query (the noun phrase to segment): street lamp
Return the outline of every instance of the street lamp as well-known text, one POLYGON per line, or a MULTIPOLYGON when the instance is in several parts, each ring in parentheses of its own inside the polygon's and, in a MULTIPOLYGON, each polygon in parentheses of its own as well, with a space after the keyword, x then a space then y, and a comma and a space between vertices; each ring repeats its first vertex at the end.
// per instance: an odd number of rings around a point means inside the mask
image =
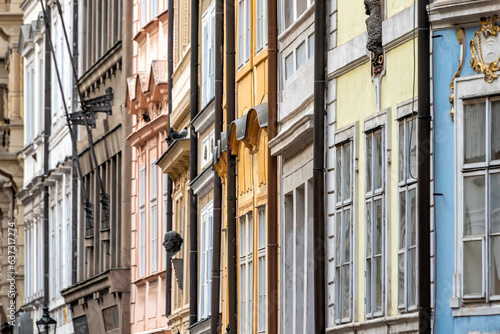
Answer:
POLYGON ((50 314, 47 306, 46 305, 43 309, 43 314, 41 319, 39 319, 36 323, 38 329, 38 333, 40 333, 49 334, 49 330, 53 329, 53 333, 55 334, 56 333, 57 321, 50 317, 50 314))

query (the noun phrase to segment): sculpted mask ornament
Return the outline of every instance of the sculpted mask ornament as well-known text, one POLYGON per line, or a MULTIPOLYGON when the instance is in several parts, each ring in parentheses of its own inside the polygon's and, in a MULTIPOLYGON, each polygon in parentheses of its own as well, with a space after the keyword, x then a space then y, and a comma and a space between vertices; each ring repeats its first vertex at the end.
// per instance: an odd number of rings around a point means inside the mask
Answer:
POLYGON ((484 74, 484 80, 491 84, 498 76, 494 72, 500 70, 500 34, 499 36, 500 27, 496 25, 495 20, 499 17, 495 15, 487 18, 481 18, 481 29, 476 32, 470 43, 471 54, 472 56, 470 64, 474 71, 484 74))
POLYGON ((368 35, 366 48, 372 53, 371 56, 372 70, 374 77, 382 73, 384 66, 384 51, 382 45, 382 16, 380 0, 364 0, 365 12, 369 16, 366 20, 367 33, 368 35))

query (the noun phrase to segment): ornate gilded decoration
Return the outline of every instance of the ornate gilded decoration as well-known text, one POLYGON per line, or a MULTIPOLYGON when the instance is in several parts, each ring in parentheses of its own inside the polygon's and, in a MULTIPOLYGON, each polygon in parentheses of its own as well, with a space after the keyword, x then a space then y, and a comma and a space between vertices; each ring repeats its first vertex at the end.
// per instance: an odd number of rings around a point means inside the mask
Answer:
POLYGON ((450 94, 449 101, 451 105, 451 109, 450 114, 451 120, 454 121, 454 80, 460 76, 463 65, 464 56, 465 50, 465 44, 464 42, 465 38, 465 34, 464 29, 461 28, 457 30, 457 40, 461 47, 460 54, 460 58, 458 59, 459 63, 459 65, 450 82, 450 94))
POLYGON ((367 33, 368 35, 366 47, 371 53, 372 72, 374 76, 380 75, 384 68, 384 52, 382 44, 382 17, 381 4, 380 0, 364 0, 365 9, 365 13, 370 16, 366 20, 367 33))
POLYGON ((500 27, 496 25, 495 21, 499 15, 495 15, 487 18, 481 18, 481 29, 476 32, 470 43, 471 54, 472 56, 470 64, 474 71, 484 74, 484 80, 491 84, 497 76, 494 72, 500 70, 500 35, 497 33, 500 31, 500 27))

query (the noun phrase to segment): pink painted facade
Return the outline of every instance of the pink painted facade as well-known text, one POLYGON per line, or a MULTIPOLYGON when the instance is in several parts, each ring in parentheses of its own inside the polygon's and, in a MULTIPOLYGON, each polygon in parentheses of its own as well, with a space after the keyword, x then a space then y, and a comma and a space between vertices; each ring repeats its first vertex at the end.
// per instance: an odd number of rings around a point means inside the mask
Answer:
POLYGON ((132 132, 127 139, 133 147, 132 177, 131 184, 132 191, 131 226, 131 283, 131 333, 170 333, 167 319, 165 315, 166 293, 165 289, 166 265, 166 255, 162 244, 165 231, 165 199, 166 185, 162 171, 155 163, 166 149, 167 121, 167 23, 168 19, 167 0, 133 0, 133 7, 133 67, 134 76, 127 78, 127 96, 126 107, 134 119, 132 132))

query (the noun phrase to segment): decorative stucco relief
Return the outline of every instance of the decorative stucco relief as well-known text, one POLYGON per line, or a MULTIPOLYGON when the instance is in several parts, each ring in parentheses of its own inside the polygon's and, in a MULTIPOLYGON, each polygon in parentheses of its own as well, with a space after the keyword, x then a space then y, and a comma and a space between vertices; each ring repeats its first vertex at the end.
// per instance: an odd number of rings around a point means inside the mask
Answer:
POLYGON ((465 42, 464 44, 465 34, 464 29, 461 28, 457 30, 457 40, 461 47, 460 53, 459 64, 459 65, 450 82, 450 94, 449 101, 451 105, 451 109, 450 114, 451 120, 454 121, 454 80, 460 76, 462 70, 464 58, 465 50, 465 42))
POLYGON ((475 34, 470 43, 471 55, 472 55, 470 64, 474 71, 484 74, 484 80, 491 84, 496 79, 498 75, 493 72, 500 70, 500 34, 499 36, 500 27, 496 25, 496 20, 499 15, 495 15, 487 18, 481 18, 481 23, 482 27, 475 34))

